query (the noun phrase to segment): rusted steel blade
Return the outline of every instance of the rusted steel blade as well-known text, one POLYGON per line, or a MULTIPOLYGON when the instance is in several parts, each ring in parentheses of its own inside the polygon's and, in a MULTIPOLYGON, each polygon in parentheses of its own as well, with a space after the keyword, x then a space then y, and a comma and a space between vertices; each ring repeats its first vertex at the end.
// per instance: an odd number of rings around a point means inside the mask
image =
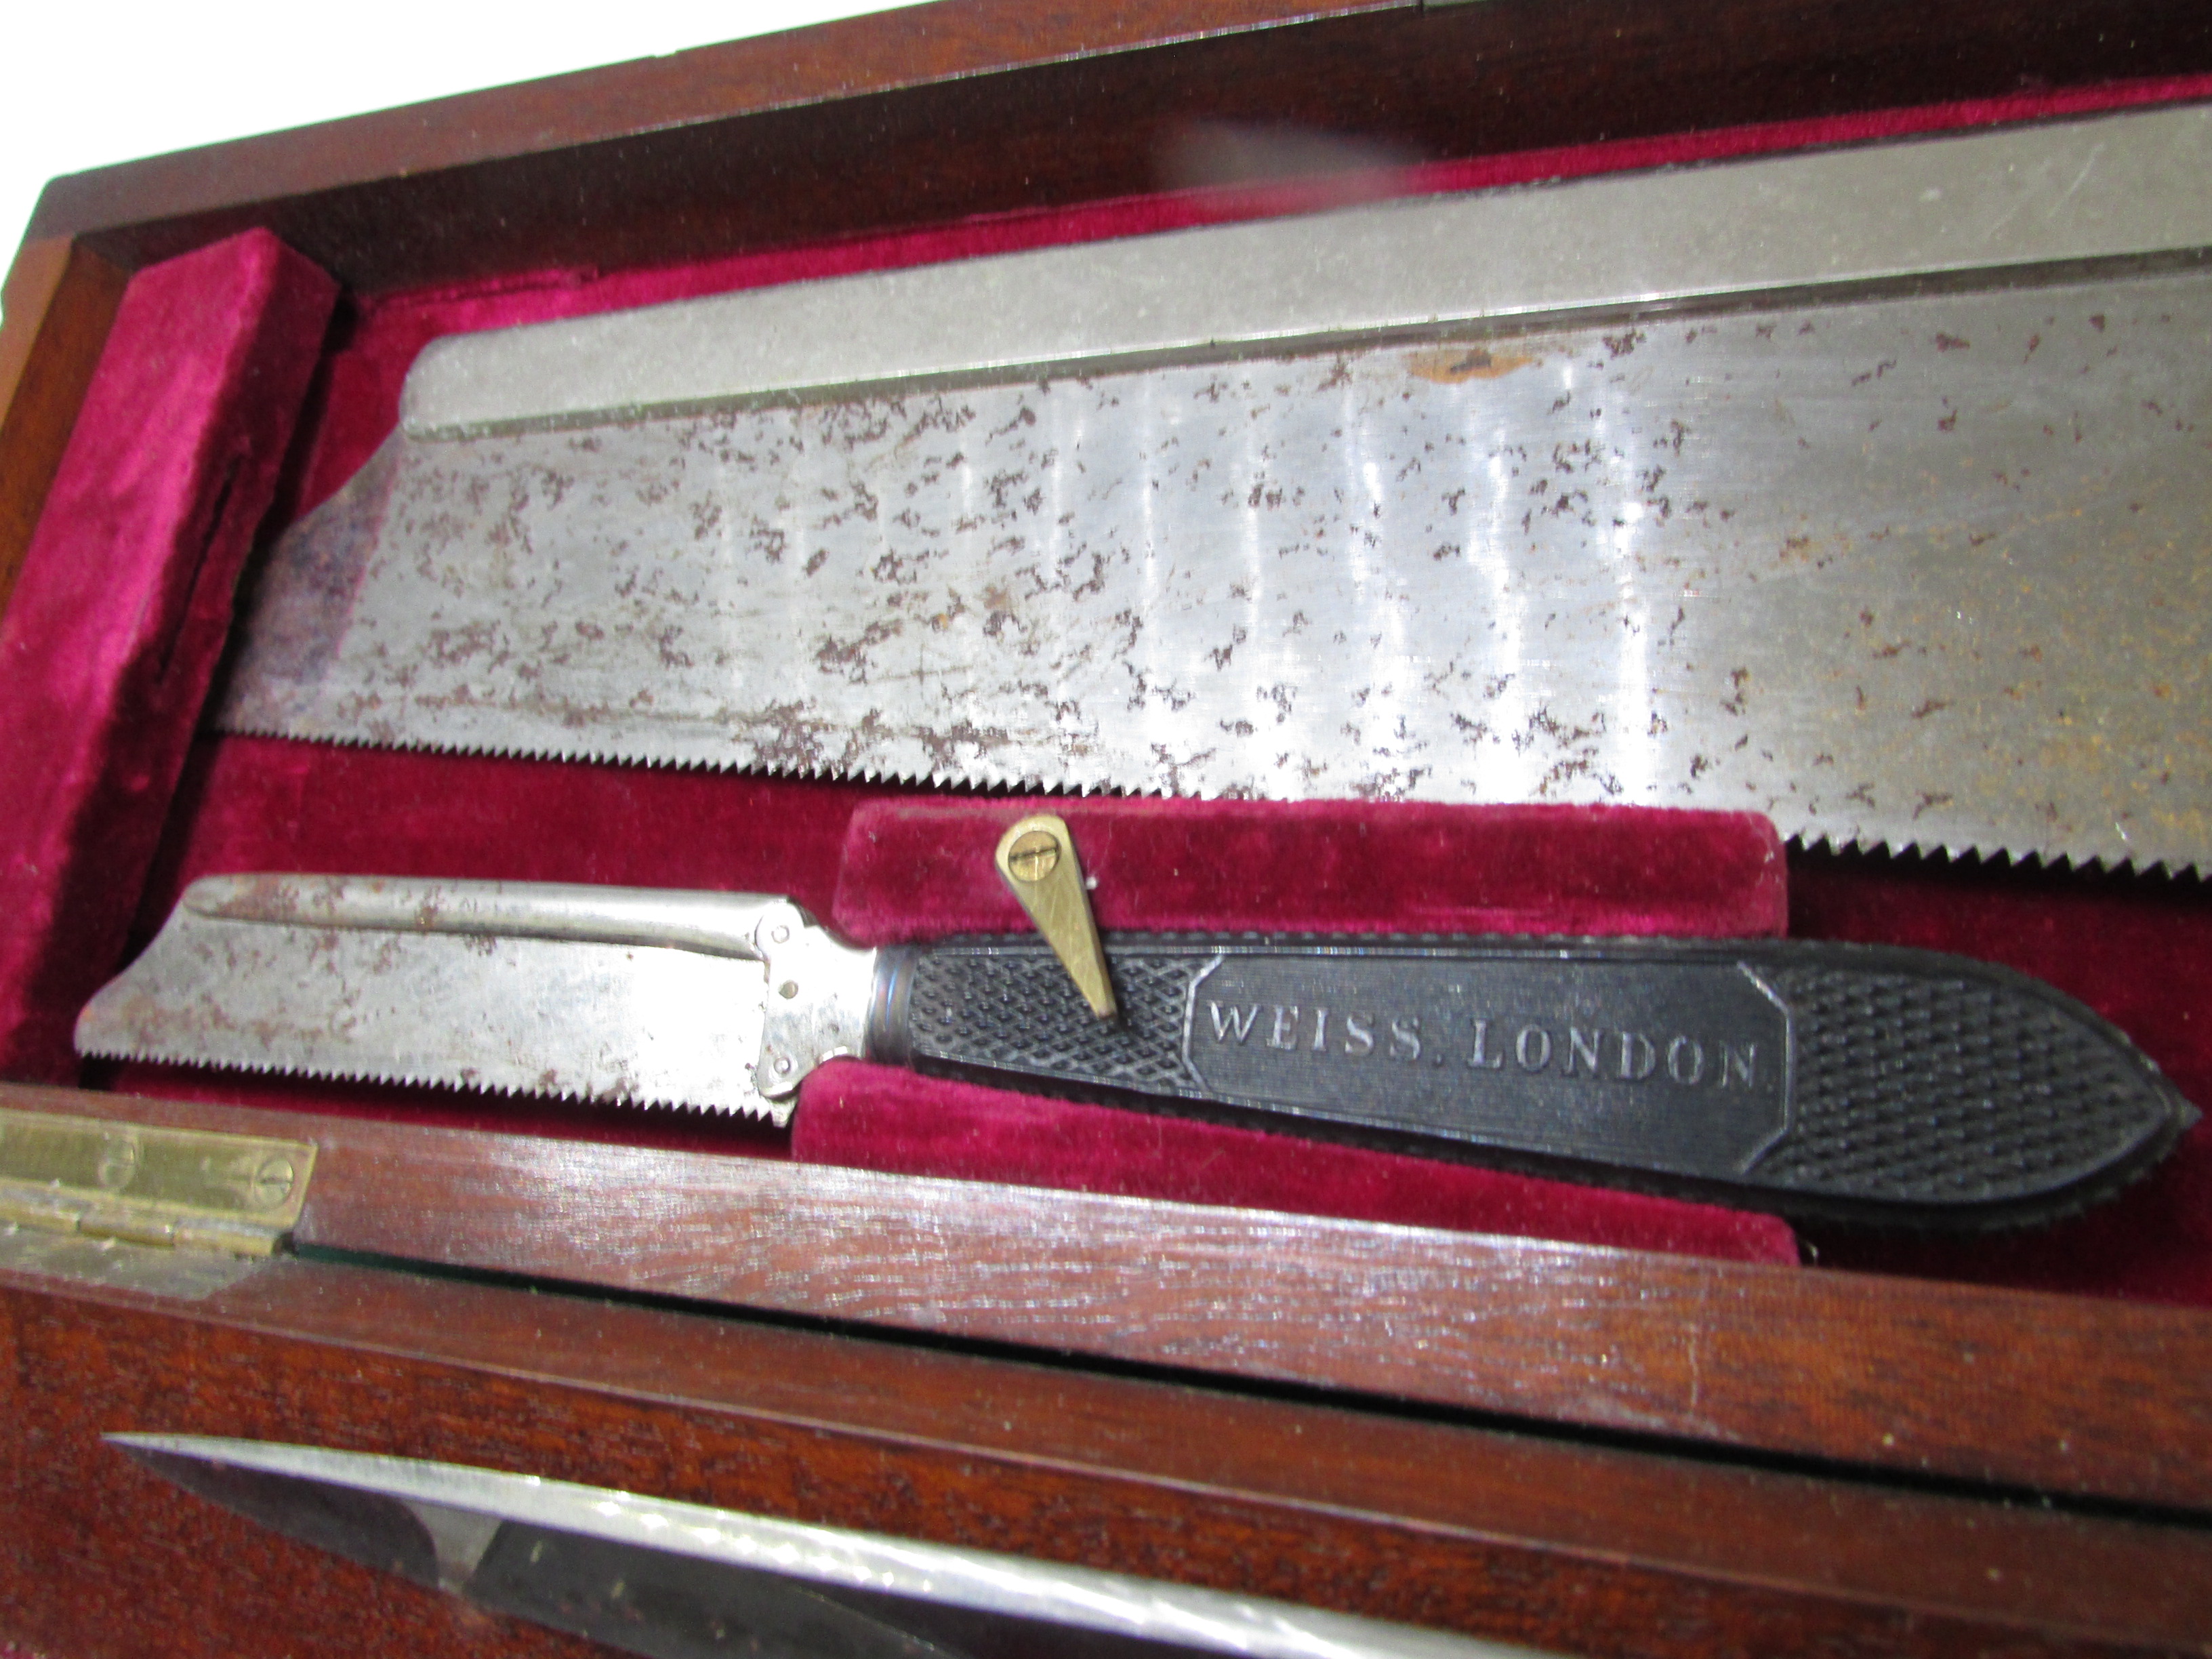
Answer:
MULTIPOLYGON (((1267 796, 1632 803, 1762 811, 1805 840, 2198 869, 2212 831, 2212 732, 2202 719, 2212 635, 2210 277, 2186 254, 2206 228, 2159 216, 2172 181, 2122 142, 2204 143, 2194 111, 2038 131, 2051 155, 2006 163, 2003 185, 2065 234, 2020 242, 1962 163, 1953 240, 1911 230, 1938 290, 1899 295, 1872 232, 1854 221, 1802 260, 1819 301, 1741 302, 1742 283, 1676 270, 1704 228, 1621 221, 1668 281, 1567 283, 1572 261, 1522 248, 1528 288, 1594 321, 1510 323, 1530 307, 1423 292, 1427 339, 1355 283, 1366 335, 1331 334, 1326 307, 1275 316, 1235 361, 1158 362, 1172 342, 1123 319, 1127 351, 1080 351, 1048 331, 1012 355, 1132 367, 969 385, 941 352, 864 396, 848 352, 726 366, 735 389, 720 404, 690 395, 703 326, 738 327, 749 295, 601 322, 609 339, 665 361, 580 381, 539 362, 498 412, 465 372, 605 345, 587 325, 448 344, 409 401, 418 423, 282 542, 256 587, 221 721, 228 730, 401 746, 984 784, 1267 796), (2053 276, 2068 250, 2101 263, 2094 277, 2053 276), (1256 360, 1289 337, 1332 343, 1256 360)), ((1771 248, 1856 212, 1905 238, 1911 204, 1761 195, 1762 163, 1727 173, 1770 218, 1714 236, 1773 284, 1796 267, 1771 248)), ((1929 173, 1933 144, 1843 158, 1885 186, 1929 173)), ((1531 225, 1589 243, 1565 185, 1531 225)), ((1630 205, 1674 179, 1601 182, 1630 205)), ((1152 292, 1123 273, 1090 299, 1152 292)), ((1486 200, 1525 216, 1530 192, 1486 200)))

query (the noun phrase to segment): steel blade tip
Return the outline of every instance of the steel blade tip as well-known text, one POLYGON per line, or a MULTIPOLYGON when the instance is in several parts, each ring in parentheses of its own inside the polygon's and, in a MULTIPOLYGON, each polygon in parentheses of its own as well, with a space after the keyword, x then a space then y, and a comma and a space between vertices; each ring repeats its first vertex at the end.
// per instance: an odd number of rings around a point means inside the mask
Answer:
POLYGON ((222 1437, 109 1431, 100 1437, 106 1443, 133 1454, 154 1454, 214 1462, 224 1462, 228 1455, 266 1443, 222 1437))

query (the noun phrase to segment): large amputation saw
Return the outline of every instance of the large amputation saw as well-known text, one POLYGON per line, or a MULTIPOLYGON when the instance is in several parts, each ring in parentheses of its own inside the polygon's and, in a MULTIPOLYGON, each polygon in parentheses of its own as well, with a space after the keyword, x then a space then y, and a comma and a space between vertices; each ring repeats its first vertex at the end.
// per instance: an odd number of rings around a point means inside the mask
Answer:
POLYGON ((1241 795, 1647 804, 1760 811, 1807 841, 2201 869, 2212 826, 2212 740, 2203 719, 2212 594, 2212 110, 2187 108, 1362 208, 805 284, 439 342, 415 366, 399 430, 345 489, 285 533, 252 586, 219 721, 228 730, 401 746, 996 785, 1241 795))

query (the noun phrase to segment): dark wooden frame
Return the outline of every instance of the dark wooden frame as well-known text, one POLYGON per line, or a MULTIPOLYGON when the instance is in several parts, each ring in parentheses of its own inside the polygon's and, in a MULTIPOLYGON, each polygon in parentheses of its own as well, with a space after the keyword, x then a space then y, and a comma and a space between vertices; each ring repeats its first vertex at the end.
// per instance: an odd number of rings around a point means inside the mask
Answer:
POLYGON ((2212 1510, 2212 1322, 2192 1311, 1191 1205, 895 1176, 723 1156, 0 1085, 0 1107, 313 1140, 316 1175, 295 1235, 298 1245, 1178 1370, 1803 1460, 2160 1507, 2212 1510))
POLYGON ((49 1655, 516 1654, 583 1650, 278 1539, 161 1484, 100 1443, 101 1432, 149 1426, 444 1459, 1234 1589, 1577 1652, 2112 1652, 2183 1648, 2212 1615, 2212 1539, 2197 1528, 1872 1486, 1297 1401, 1273 1400, 547 1293, 529 1294, 343 1264, 283 1260, 206 1301, 179 1305, 122 1291, 68 1291, 0 1273, 0 1346, 11 1549, 0 1561, 8 1633, 49 1655))
MULTIPOLYGON (((450 1456, 1275 1593, 1592 1650, 1959 1650, 1981 1640, 2169 1645, 2207 1626, 2201 1520, 2212 1501, 2212 1318, 2174 1310, 1222 1212, 587 1147, 303 1118, 323 1154, 303 1243, 840 1322, 865 1339, 318 1261, 286 1263, 204 1304, 179 1304, 0 1274, 1 1446, 16 1494, 0 1577, 1 1632, 73 1653, 313 1650, 381 1631, 391 1650, 558 1651, 551 1638, 468 1622, 433 1601, 253 1534, 122 1469, 95 1429, 204 1427, 450 1456), (152 1562, 248 1559, 264 1577, 188 1573, 139 1600, 94 1593, 139 1548, 152 1562), (1089 1366, 917 1352, 912 1334, 1084 1356, 1089 1366), (586 1214, 542 1165, 550 1158, 607 1183, 586 1214), (1206 1385, 1093 1373, 1105 1361, 1167 1366, 1206 1385), (1336 1407, 1259 1398, 1284 1383, 1334 1393, 1336 1407), (2046 1516, 1997 1500, 2033 1489, 2073 1506, 2046 1516)), ((51 186, 9 276, 0 347, 0 600, 3 600, 130 271, 253 224, 270 227, 359 293, 559 265, 615 268, 1111 198, 1154 188, 1161 145, 1194 123, 1301 124, 1441 158, 2212 70, 2212 12, 2140 0, 2056 0, 2029 13, 1989 0, 1509 0, 1449 8, 1176 0, 1041 9, 1014 0, 945 3, 111 168, 51 186)), ((11 1102, 235 1127, 253 1114, 9 1090, 11 1102)))

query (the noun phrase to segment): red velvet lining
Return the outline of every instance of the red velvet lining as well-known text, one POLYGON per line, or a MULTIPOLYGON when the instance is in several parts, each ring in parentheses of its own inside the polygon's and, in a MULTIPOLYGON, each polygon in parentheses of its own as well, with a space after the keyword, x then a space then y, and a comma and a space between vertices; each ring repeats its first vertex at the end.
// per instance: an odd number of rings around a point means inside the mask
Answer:
POLYGON ((848 818, 856 805, 883 793, 868 786, 703 771, 605 766, 322 745, 257 738, 202 738, 177 797, 175 827, 148 884, 140 922, 149 938, 186 884, 204 874, 252 869, 320 871, 778 891, 825 916, 834 902, 848 818))
POLYGON ((1170 1116, 928 1079, 886 1066, 839 1064, 809 1078, 793 1131, 793 1158, 896 1173, 983 1179, 1099 1193, 1209 1203, 1739 1260, 1796 1263, 1798 1246, 1790 1227, 1778 1218, 1170 1116))
POLYGON ((1151 930, 1261 928, 1345 933, 1536 933, 1778 937, 1787 927, 1786 871, 1781 846, 1769 822, 1756 815, 1531 805, 1484 808, 1334 801, 1295 804, 1139 799, 938 800, 908 798, 868 801, 850 820, 831 920, 851 939, 876 945, 960 933, 1027 931, 1030 924, 992 863, 1004 827, 1029 811, 1051 810, 1070 824, 1101 927, 1151 930))
POLYGON ((77 1073, 70 1034, 77 1009, 112 969, 144 884, 198 709, 228 629, 233 588, 276 483, 337 295, 336 284, 265 233, 253 232, 143 272, 130 283, 32 541, 0 633, 0 1075, 66 1081, 77 1073))
MULTIPOLYGON (((901 863, 874 842, 839 867, 848 819, 905 834, 933 820, 912 793, 775 780, 351 750, 218 738, 199 745, 140 920, 149 926, 191 874, 252 867, 374 870, 781 890, 870 933, 1002 903, 993 891, 958 891, 975 848, 952 860, 912 840, 901 863)), ((1154 889, 1157 925, 1261 926, 1765 928, 1781 895, 1778 870, 1698 862, 1712 851, 1686 826, 1580 815, 1581 849, 1510 815, 1454 814, 1340 804, 1310 811, 1120 802, 1086 854, 1129 873, 1100 887, 1110 919, 1130 893, 1154 889), (1234 915, 1185 871, 1224 832, 1273 843, 1271 869, 1314 876, 1308 921, 1288 878, 1234 915), (1439 888, 1405 860, 1359 857, 1361 830, 1413 857, 1474 824, 1497 854, 1489 867, 1449 867, 1439 888)), ((1431 165, 1387 176, 1169 195, 610 276, 568 270, 357 303, 321 368, 285 503, 295 511, 335 489, 392 428, 403 374, 422 344, 441 334, 773 283, 1310 208, 1349 197, 1489 185, 2212 95, 2211 76, 1431 165)), ((1370 1217, 1752 1255, 1786 1250, 1787 1233, 1770 1222, 1137 1114, 1026 1099, 845 1066, 817 1075, 800 1109, 801 1154, 1370 1217)), ((2209 1080, 2202 1039, 2174 993, 2210 959, 2199 884, 1844 860, 1799 854, 1798 931, 1953 944, 2000 959, 2049 957, 2061 981, 2118 1016, 2203 1100, 2209 1080), (2086 927, 2087 948, 2038 950, 2086 927)), ((2047 1242, 1929 1246, 1822 1242, 1824 1259, 2130 1295, 2212 1302, 2202 1131, 2145 1189, 2047 1242)), ((480 1107, 458 1095, 299 1085, 130 1067, 120 1087, 780 1154, 785 1142, 737 1125, 595 1109, 480 1107)), ((119 902, 138 888, 135 866, 60 811, 40 811, 34 823, 73 826, 58 837, 119 902)), ((115 735, 74 704, 57 710, 62 750, 93 753, 115 735)), ((193 688, 171 685, 149 722, 175 744, 198 704, 193 688)), ((123 613, 104 566, 100 592, 78 595, 97 641, 123 613)), ((82 936, 76 970, 95 981, 117 958, 96 928, 82 936)), ((58 635, 83 618, 48 617, 36 633, 58 635)), ((997 817, 1010 804, 989 800, 954 809, 997 817)), ((1071 817, 1104 804, 1061 802, 1071 817)))

